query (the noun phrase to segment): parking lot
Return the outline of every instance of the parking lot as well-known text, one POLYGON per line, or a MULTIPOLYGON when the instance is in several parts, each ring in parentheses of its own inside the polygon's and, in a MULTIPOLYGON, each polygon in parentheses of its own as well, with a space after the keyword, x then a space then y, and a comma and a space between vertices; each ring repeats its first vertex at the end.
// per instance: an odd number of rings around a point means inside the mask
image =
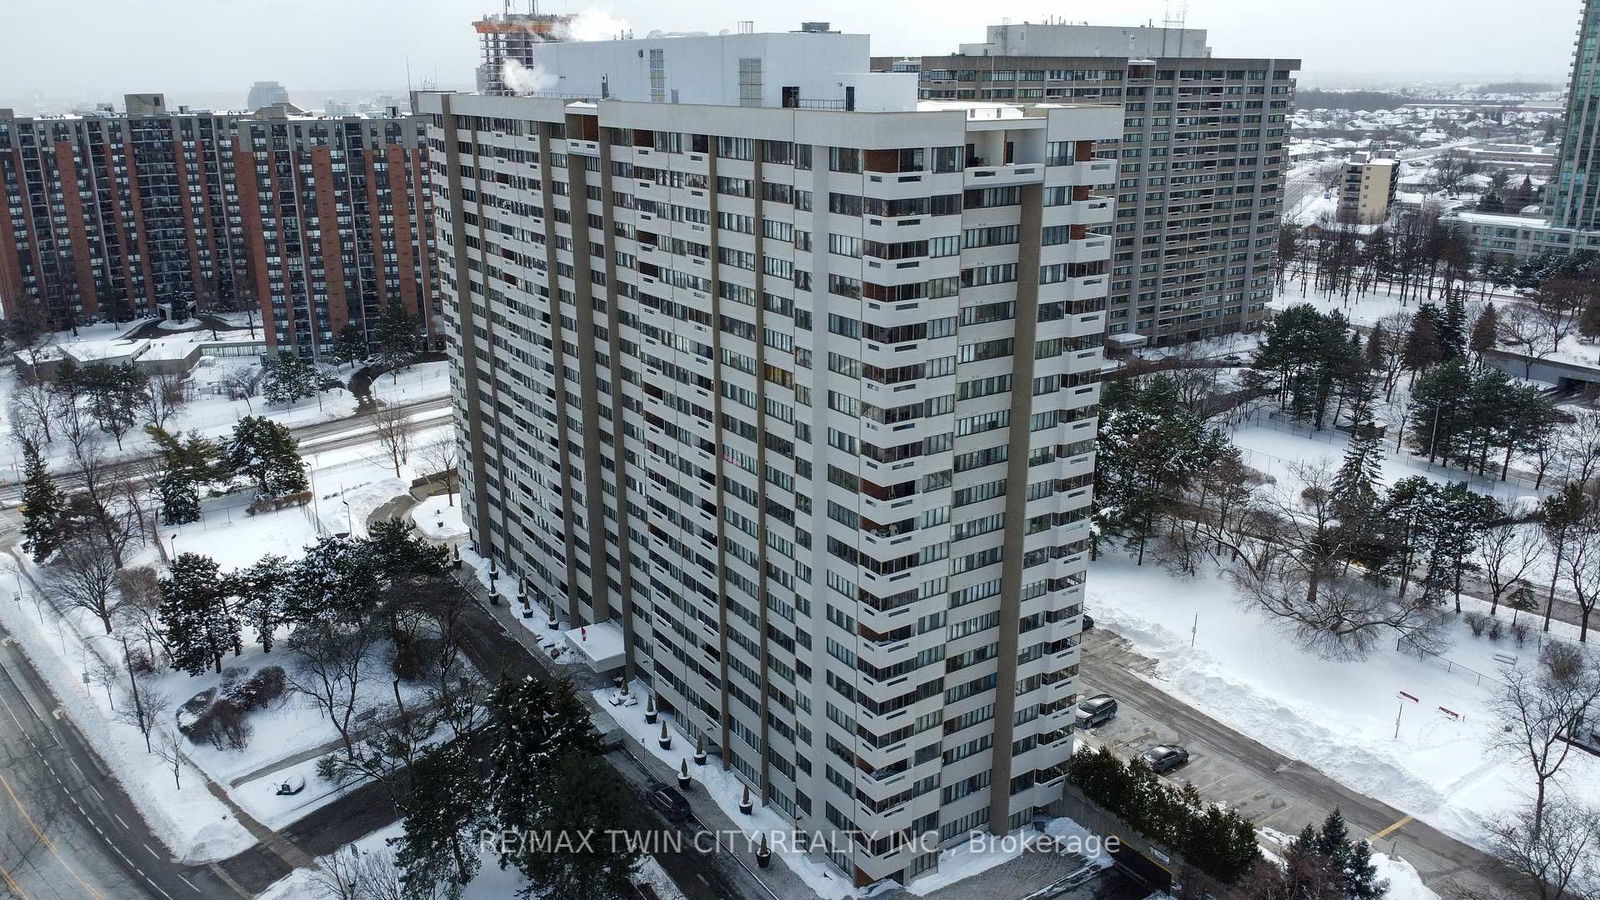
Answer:
POLYGON ((1262 826, 1292 834, 1308 823, 1319 822, 1329 811, 1319 802, 1308 800, 1262 778, 1263 767, 1281 773, 1301 765, 1235 733, 1225 747, 1217 747, 1207 739, 1215 733, 1215 724, 1206 719, 1204 727, 1186 727, 1198 723, 1199 715, 1176 703, 1155 708, 1119 688, 1108 676, 1113 668, 1128 676, 1152 671, 1151 661, 1131 651, 1124 640, 1100 628, 1087 634, 1085 658, 1094 660, 1094 666, 1085 666, 1082 695, 1086 698, 1104 690, 1119 699, 1118 715, 1111 721, 1081 734, 1092 745, 1105 744, 1120 756, 1129 757, 1161 744, 1177 744, 1189 750, 1190 761, 1163 776, 1176 785, 1191 781, 1208 801, 1223 803, 1262 826))

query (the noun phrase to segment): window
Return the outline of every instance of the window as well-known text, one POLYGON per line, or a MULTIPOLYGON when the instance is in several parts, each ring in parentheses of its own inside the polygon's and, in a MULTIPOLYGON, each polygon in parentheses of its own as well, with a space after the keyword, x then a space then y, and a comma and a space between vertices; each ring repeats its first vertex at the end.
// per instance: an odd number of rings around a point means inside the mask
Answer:
POLYGON ((853 148, 846 148, 832 147, 829 152, 829 167, 831 171, 846 173, 861 173, 860 151, 853 148))

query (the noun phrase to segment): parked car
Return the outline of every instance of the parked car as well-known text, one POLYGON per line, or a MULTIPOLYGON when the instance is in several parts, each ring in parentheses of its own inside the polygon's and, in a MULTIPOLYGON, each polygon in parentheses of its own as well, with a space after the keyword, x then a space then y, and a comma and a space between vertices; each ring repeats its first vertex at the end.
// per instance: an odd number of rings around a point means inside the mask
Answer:
POLYGON ((648 789, 647 801, 670 823, 675 824, 683 822, 691 816, 691 809, 682 794, 670 786, 657 784, 648 789))
POLYGON ((1140 753, 1139 758, 1149 766, 1155 773, 1166 773, 1187 763, 1190 759, 1190 755, 1186 748, 1176 745, 1158 745, 1140 753))
POLYGON ((1224 362, 1233 363, 1239 363, 1243 362, 1243 357, 1238 354, 1229 354, 1222 357, 1224 362))
POLYGON ((1095 622, 1092 616, 1084 613, 1081 620, 1081 631, 1087 631, 1093 629, 1095 626, 1095 622))
POLYGON ((290 774, 279 781, 276 788, 276 794, 281 796, 298 794, 305 789, 305 779, 303 775, 297 774, 290 774))
POLYGON ((1108 694, 1098 694, 1080 702, 1075 714, 1078 727, 1086 729, 1096 727, 1114 718, 1118 710, 1118 702, 1108 694))

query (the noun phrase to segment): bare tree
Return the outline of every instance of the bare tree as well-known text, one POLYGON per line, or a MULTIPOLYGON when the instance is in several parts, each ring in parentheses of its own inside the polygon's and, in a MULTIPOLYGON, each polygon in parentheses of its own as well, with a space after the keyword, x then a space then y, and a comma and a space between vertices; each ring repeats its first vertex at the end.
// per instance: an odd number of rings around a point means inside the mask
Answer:
POLYGON ((1458 191, 1466 174, 1463 168, 1462 160, 1448 152, 1433 161, 1432 172, 1437 189, 1446 194, 1452 194, 1458 191))
POLYGON ((377 442, 382 451, 382 459, 392 467, 396 478, 401 477, 401 466, 408 462, 411 436, 413 429, 408 410, 396 405, 381 405, 368 416, 377 442))
POLYGON ((1580 642, 1587 643, 1587 634, 1591 616, 1600 597, 1600 502, 1591 499, 1583 516, 1573 523, 1570 529, 1561 568, 1569 589, 1580 610, 1580 642))
POLYGON ((432 900, 433 895, 426 885, 405 885, 402 881, 402 872, 396 862, 394 852, 386 846, 365 850, 357 845, 348 845, 319 860, 319 865, 309 870, 312 883, 326 900, 432 900))
POLYGON ((1558 277, 1541 284, 1526 305, 1543 324, 1550 341, 1552 353, 1558 349, 1563 341, 1577 331, 1581 312, 1593 296, 1595 288, 1588 280, 1574 277, 1558 277))
MULTIPOLYGON (((1517 896, 1537 898, 1541 900, 1595 900, 1592 886, 1600 882, 1600 813, 1566 799, 1555 799, 1548 803, 1540 814, 1532 805, 1523 807, 1490 826, 1490 852, 1500 875, 1523 889, 1517 896)), ((1472 890, 1458 891, 1456 895, 1466 900, 1501 900, 1505 895, 1497 886, 1493 894, 1472 890)))
POLYGON ((1358 659, 1367 655, 1383 638, 1398 636, 1417 648, 1428 648, 1435 642, 1442 616, 1432 604, 1393 593, 1343 574, 1345 553, 1356 536, 1340 526, 1331 498, 1332 477, 1326 466, 1295 466, 1295 480, 1304 486, 1294 498, 1278 495, 1252 511, 1240 530, 1247 536, 1231 544, 1235 561, 1231 573, 1247 606, 1282 622, 1299 645, 1326 658, 1358 659))
POLYGON ((1589 652, 1558 641, 1544 644, 1536 669, 1506 666, 1502 675, 1503 684, 1492 700, 1492 710, 1505 729, 1494 734, 1499 750, 1529 765, 1535 780, 1535 792, 1528 831, 1536 840, 1540 835, 1549 787, 1563 767, 1573 747, 1562 736, 1600 696, 1600 665, 1589 652))
POLYGON ((1490 592, 1491 615, 1496 614, 1502 598, 1532 571, 1543 551, 1543 538, 1536 527, 1506 517, 1480 529, 1478 543, 1474 549, 1473 560, 1479 567, 1490 592))
POLYGON ((1565 473, 1565 480, 1584 486, 1600 479, 1600 410, 1590 409, 1579 409, 1572 411, 1573 422, 1557 432, 1555 452, 1565 473))
POLYGON ((1521 352, 1528 358, 1524 363, 1526 377, 1530 376, 1532 361, 1542 358, 1555 351, 1558 342, 1552 334, 1545 319, 1525 304, 1510 303, 1500 313, 1498 326, 1506 344, 1522 348, 1521 352))
POLYGON ((128 511, 121 508, 122 491, 117 470, 106 457, 103 440, 93 429, 86 416, 73 403, 62 420, 63 432, 69 448, 68 456, 79 492, 71 501, 72 513, 81 512, 89 527, 98 530, 118 569, 123 568, 125 551, 134 538, 128 511))
POLYGON ((46 570, 48 594, 61 609, 77 609, 93 615, 102 625, 106 634, 112 634, 112 620, 117 606, 115 590, 119 566, 97 532, 90 529, 69 538, 46 570))
POLYGON ((423 444, 417 451, 417 455, 427 470, 426 475, 430 476, 443 475, 445 482, 449 503, 452 507, 459 483, 460 446, 453 431, 423 444))
POLYGON ((130 674, 129 681, 130 689, 129 702, 116 711, 118 720, 138 728, 145 740, 148 752, 156 753, 159 734, 163 721, 170 718, 174 703, 172 695, 165 691, 145 684, 135 675, 130 674))
POLYGON ((378 638, 378 629, 365 627, 341 629, 331 627, 303 626, 294 631, 287 643, 295 658, 295 664, 287 671, 288 683, 325 713, 337 731, 345 747, 347 757, 354 758, 357 752, 353 723, 359 703, 362 681, 369 674, 367 667, 378 638))
POLYGON ((170 767, 175 783, 175 789, 181 790, 181 771, 185 758, 179 736, 174 725, 170 725, 154 728, 155 738, 151 752, 170 767))
POLYGON ((146 421, 158 428, 165 428, 167 423, 187 402, 187 375, 170 371, 149 376, 147 393, 142 397, 146 421))
POLYGON ((117 589, 122 601, 117 608, 117 619, 126 630, 123 635, 143 642, 148 655, 149 663, 154 667, 161 667, 170 656, 170 648, 160 624, 158 613, 161 597, 158 574, 150 565, 121 570, 118 574, 117 589))
POLYGON ((12 395, 11 416, 13 427, 20 434, 25 434, 44 444, 52 443, 57 432, 56 421, 62 413, 63 397, 49 383, 32 378, 21 378, 12 395))
POLYGON ((243 399, 247 404, 247 410, 253 414, 253 404, 251 399, 256 393, 255 368, 234 370, 220 378, 218 384, 226 393, 229 399, 236 400, 243 399))

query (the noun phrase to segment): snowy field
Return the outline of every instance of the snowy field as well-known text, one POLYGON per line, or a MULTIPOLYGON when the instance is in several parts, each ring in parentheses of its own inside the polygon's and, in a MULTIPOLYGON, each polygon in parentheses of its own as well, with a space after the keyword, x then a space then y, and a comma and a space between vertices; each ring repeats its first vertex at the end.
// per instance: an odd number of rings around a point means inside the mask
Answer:
MULTIPOLYGON (((1450 624, 1451 645, 1444 657, 1468 671, 1398 652, 1389 644, 1356 663, 1323 660, 1299 650, 1276 625, 1242 607, 1232 586, 1215 573, 1179 580, 1155 565, 1137 567, 1118 553, 1093 563, 1087 584, 1088 606, 1099 623, 1130 640, 1137 651, 1158 661, 1154 679, 1170 694, 1285 755, 1304 761, 1352 788, 1380 799, 1467 842, 1484 845, 1488 820, 1517 804, 1529 780, 1518 763, 1489 749, 1497 726, 1487 710, 1503 655, 1526 667, 1538 653, 1533 639, 1521 649, 1510 640, 1475 638, 1459 620, 1450 624), (1398 738, 1394 721, 1402 701, 1405 705, 1398 738), (1414 704, 1398 698, 1401 690, 1420 699, 1414 704), (1189 642, 1198 616, 1195 647, 1189 642)), ((1600 803, 1600 759, 1574 753, 1562 781, 1569 787, 1600 803)))
MULTIPOLYGON (((1296 468, 1323 466, 1332 474, 1340 466, 1348 441, 1348 433, 1330 428, 1319 432, 1285 419, 1273 419, 1264 411, 1251 416, 1246 422, 1227 428, 1228 435, 1240 450, 1243 462, 1270 477, 1286 494, 1297 492, 1301 483, 1296 468)), ((1405 450, 1396 451, 1393 436, 1385 439, 1381 482, 1390 487, 1399 480, 1418 475, 1443 484, 1466 481, 1475 492, 1491 495, 1506 503, 1530 502, 1551 489, 1551 479, 1537 492, 1520 478, 1512 476, 1506 481, 1478 476, 1462 469, 1434 464, 1405 450)))

